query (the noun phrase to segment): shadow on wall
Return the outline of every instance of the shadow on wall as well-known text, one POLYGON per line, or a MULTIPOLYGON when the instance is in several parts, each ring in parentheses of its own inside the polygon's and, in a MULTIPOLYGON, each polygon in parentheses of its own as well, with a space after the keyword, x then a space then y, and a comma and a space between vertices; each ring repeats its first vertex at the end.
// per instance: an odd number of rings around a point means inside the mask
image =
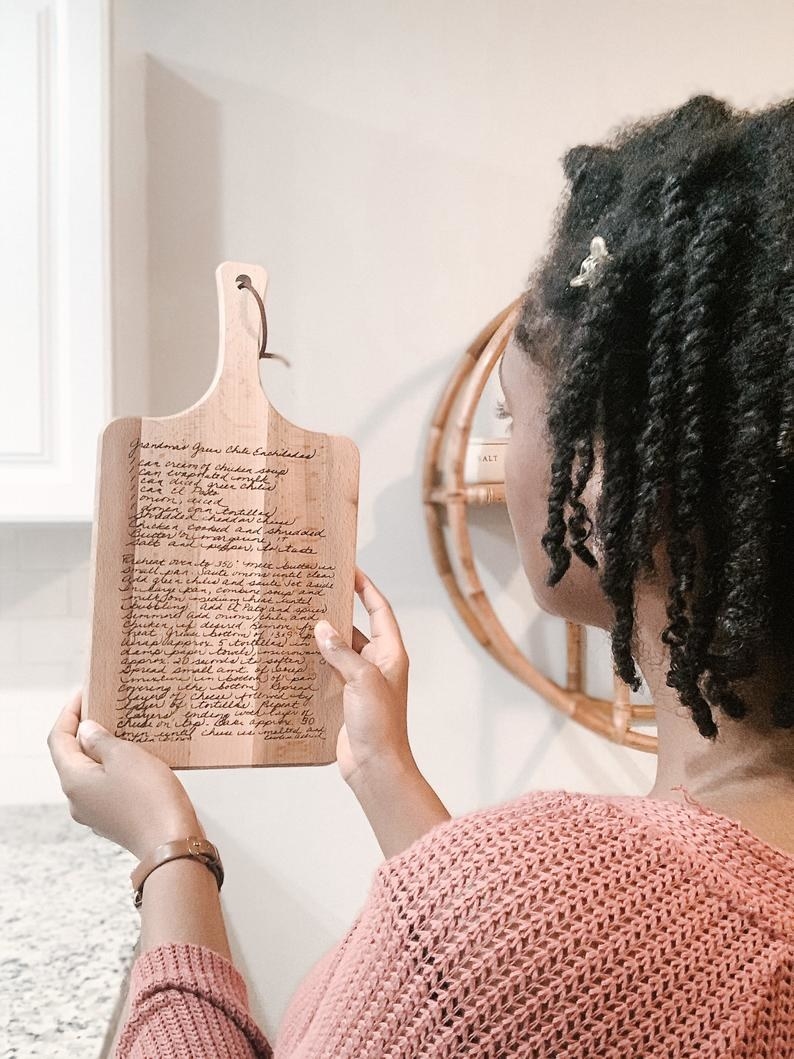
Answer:
POLYGON ((367 446, 376 443, 378 434, 393 436, 399 434, 399 424, 408 407, 418 400, 428 407, 423 428, 414 439, 400 435, 406 458, 412 455, 412 468, 410 474, 383 485, 375 484, 373 509, 374 529, 370 542, 358 550, 357 562, 379 585, 397 610, 402 606, 437 606, 446 602, 446 594, 433 566, 426 534, 422 495, 422 480, 424 453, 427 437, 427 423, 436 397, 455 361, 454 355, 450 360, 438 361, 430 360, 421 370, 403 379, 387 393, 379 403, 368 406, 365 416, 356 425, 353 436, 362 453, 362 495, 367 487, 365 457, 367 446), (378 577, 386 555, 395 555, 400 577, 378 577))
MULTIPOLYGON (((477 678, 466 701, 458 704, 461 711, 478 710, 476 746, 464 752, 476 772, 477 802, 487 804, 498 799, 533 786, 534 776, 567 720, 539 698, 486 653, 463 624, 434 566, 426 532, 422 495, 423 465, 430 418, 443 384, 460 356, 455 354, 441 362, 436 360, 392 389, 380 404, 369 409, 354 433, 363 453, 380 432, 395 435, 395 422, 411 420, 410 407, 417 399, 425 401, 424 427, 414 441, 412 473, 377 490, 374 506, 374 528, 370 542, 358 551, 358 564, 378 582, 395 608, 399 620, 408 607, 419 611, 412 624, 436 621, 441 610, 459 632, 461 657, 475 654, 477 678), (500 718, 507 723, 515 710, 520 713, 524 752, 507 769, 515 778, 509 781, 498 729, 500 718), (399 577, 383 567, 384 555, 394 554, 399 577)), ((511 636, 542 670, 560 681, 565 677, 565 631, 562 623, 545 618, 534 603, 522 572, 508 513, 502 504, 487 508, 470 508, 469 523, 474 552, 487 592, 511 636)), ((455 708, 445 702, 428 720, 430 728, 454 722, 455 708)), ((437 659, 437 667, 456 666, 456 658, 437 659)), ((355 620, 359 627, 366 629, 365 613, 359 608, 355 620)), ((435 732, 435 739, 443 739, 443 730, 435 732)))
POLYGON ((307 894, 299 891, 286 872, 279 879, 268 862, 267 868, 254 856, 250 847, 237 841, 235 832, 225 827, 222 819, 214 819, 211 813, 202 811, 202 821, 209 834, 223 834, 224 851, 223 855, 228 877, 224 896, 228 907, 249 907, 250 913, 245 918, 245 938, 239 937, 236 927, 238 920, 235 916, 226 916, 227 932, 235 963, 249 984, 249 997, 254 1016, 271 1041, 275 1040, 278 1027, 267 1016, 265 1000, 269 1011, 285 1009, 294 987, 290 980, 292 971, 284 977, 279 987, 271 984, 266 998, 255 992, 250 984, 255 980, 244 953, 289 953, 294 946, 296 925, 300 925, 303 936, 312 938, 312 949, 321 955, 337 943, 339 931, 329 927, 328 920, 315 914, 307 894))
POLYGON ((147 55, 145 77, 145 104, 149 259, 148 278, 150 390, 147 415, 156 416, 175 414, 203 396, 214 374, 217 357, 218 335, 217 307, 214 292, 214 270, 222 259, 219 210, 222 199, 219 159, 220 118, 218 104, 166 66, 147 55))

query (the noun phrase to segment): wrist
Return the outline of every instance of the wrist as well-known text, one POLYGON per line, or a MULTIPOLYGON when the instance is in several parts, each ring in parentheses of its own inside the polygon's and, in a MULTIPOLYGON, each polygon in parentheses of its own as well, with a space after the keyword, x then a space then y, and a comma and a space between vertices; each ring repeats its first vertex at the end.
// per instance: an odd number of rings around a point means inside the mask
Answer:
POLYGON ((365 768, 361 768, 347 781, 361 807, 370 820, 384 819, 398 813, 418 814, 425 823, 449 818, 448 812, 423 774, 409 750, 408 755, 391 755, 372 762, 365 768))
POLYGON ((381 753, 370 758, 346 778, 346 782, 359 801, 377 794, 382 791, 386 791, 413 785, 424 780, 409 748, 402 752, 389 751, 381 753))
POLYGON ((141 860, 150 854, 161 845, 191 836, 206 837, 205 833, 192 806, 190 808, 178 811, 161 820, 153 821, 140 836, 131 852, 141 860))
POLYGON ((450 819, 449 813, 421 772, 411 756, 381 760, 378 766, 360 770, 351 779, 350 785, 371 826, 385 857, 390 857, 402 851, 436 825, 450 819))
POLYGON ((131 879, 136 907, 140 907, 144 886, 150 877, 162 871, 168 864, 183 860, 195 863, 211 872, 214 877, 219 891, 223 883, 224 870, 217 848, 207 840, 194 835, 161 845, 139 863, 131 874, 131 879))

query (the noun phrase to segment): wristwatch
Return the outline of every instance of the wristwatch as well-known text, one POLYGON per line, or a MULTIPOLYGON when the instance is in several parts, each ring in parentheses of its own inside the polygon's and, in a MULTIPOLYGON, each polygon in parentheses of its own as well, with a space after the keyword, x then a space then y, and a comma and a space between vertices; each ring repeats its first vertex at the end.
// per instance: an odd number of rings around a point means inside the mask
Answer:
POLYGON ((130 875, 133 891, 134 907, 139 908, 142 902, 143 888, 146 878, 159 866, 175 859, 188 858, 194 859, 205 865, 213 873, 220 891, 224 877, 224 870, 217 848, 206 839, 196 836, 189 837, 160 845, 148 856, 142 860, 130 875))

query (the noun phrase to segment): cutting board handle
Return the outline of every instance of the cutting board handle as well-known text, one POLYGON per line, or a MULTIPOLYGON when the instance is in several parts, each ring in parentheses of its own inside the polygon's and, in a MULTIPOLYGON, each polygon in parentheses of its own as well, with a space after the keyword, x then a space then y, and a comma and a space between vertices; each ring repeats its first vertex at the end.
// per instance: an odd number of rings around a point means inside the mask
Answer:
POLYGON ((245 262, 227 261, 220 264, 215 271, 219 312, 219 348, 215 376, 208 392, 226 402, 239 402, 244 395, 263 394, 259 371, 263 321, 258 301, 252 291, 239 285, 238 277, 247 276, 253 288, 264 302, 268 280, 267 272, 262 266, 245 262))

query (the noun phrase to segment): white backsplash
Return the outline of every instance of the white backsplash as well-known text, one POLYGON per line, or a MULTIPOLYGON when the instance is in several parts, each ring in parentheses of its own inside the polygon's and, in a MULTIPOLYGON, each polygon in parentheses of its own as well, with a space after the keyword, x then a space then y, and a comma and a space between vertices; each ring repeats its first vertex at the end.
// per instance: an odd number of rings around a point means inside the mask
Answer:
POLYGON ((46 746, 46 736, 67 695, 84 680, 88 639, 88 587, 91 529, 89 524, 0 525, 0 720, 3 726, 0 741, 0 805, 59 801, 63 798, 46 746))

